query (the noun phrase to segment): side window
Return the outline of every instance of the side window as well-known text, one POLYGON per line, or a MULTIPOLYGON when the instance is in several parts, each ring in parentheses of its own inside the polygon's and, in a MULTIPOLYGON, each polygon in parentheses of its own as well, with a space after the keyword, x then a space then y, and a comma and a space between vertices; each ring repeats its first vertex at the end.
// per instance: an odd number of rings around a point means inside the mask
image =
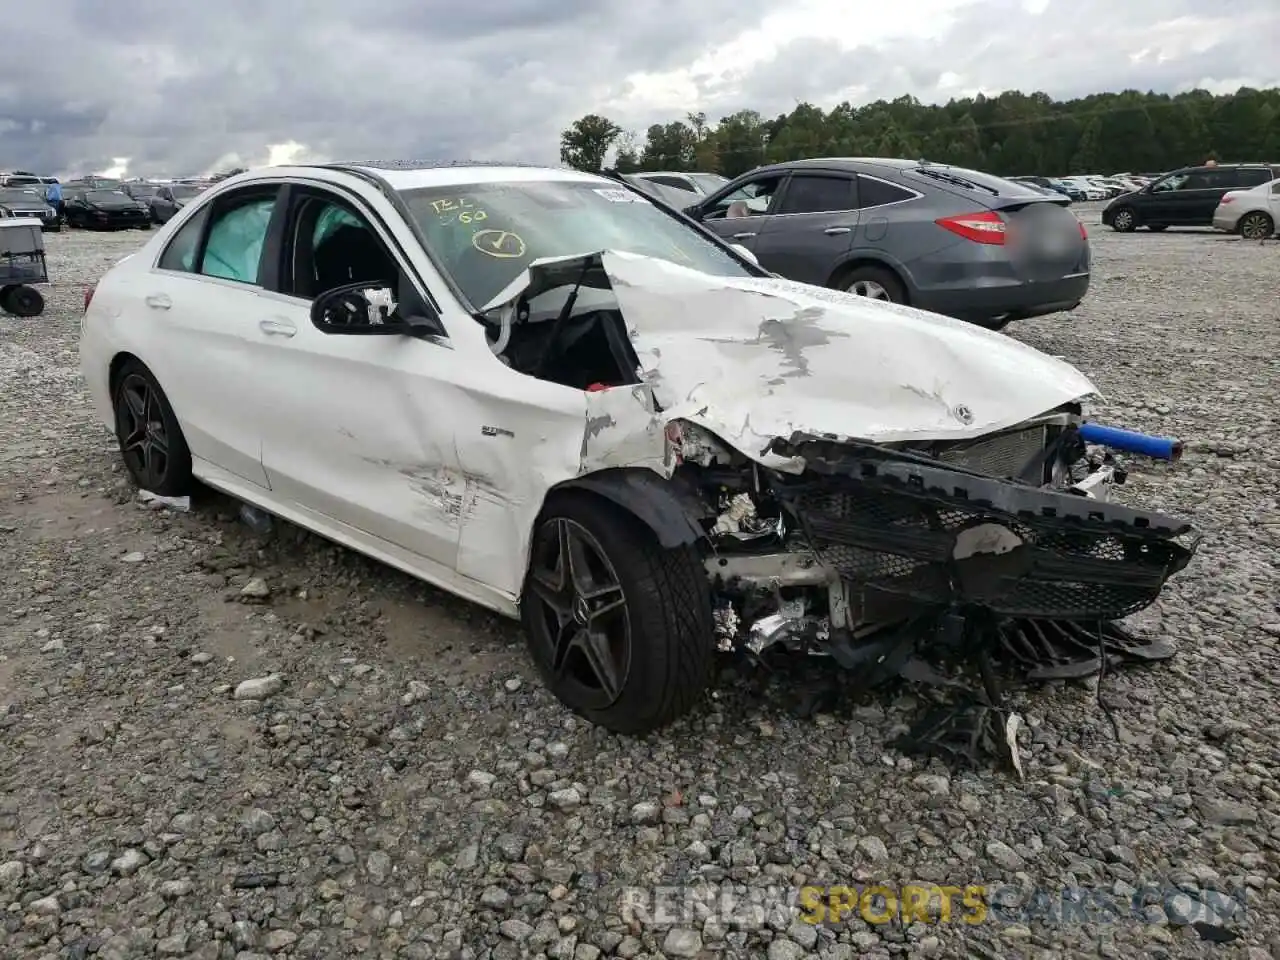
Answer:
POLYGON ((866 209, 901 202, 915 198, 916 194, 906 189, 875 178, 860 176, 858 180, 858 191, 859 208, 866 209))
POLYGON ((1239 168, 1227 168, 1205 172, 1206 188, 1223 189, 1234 189, 1242 185, 1239 168))
POLYGON ((267 194, 255 193, 227 198, 230 202, 216 201, 199 270, 201 275, 257 285, 263 247, 278 194, 277 188, 267 194))
POLYGON ((1241 187, 1251 187, 1260 185, 1269 182, 1273 177, 1270 170, 1263 168, 1240 168, 1238 171, 1238 179, 1241 187))
POLYGON ((706 219, 714 219, 758 216, 766 213, 784 178, 783 173, 759 178, 748 182, 739 188, 719 198, 706 213, 706 219))
POLYGON ((1280 195, 1280 180, 1278 180, 1271 184, 1271 188, 1270 192, 1274 195, 1280 195))
POLYGON ((803 175, 797 174, 792 176, 777 212, 781 214, 797 214, 835 212, 856 209, 856 203, 853 178, 849 176, 803 175))
POLYGON ((1188 174, 1173 174, 1155 183, 1152 188, 1152 192, 1158 193, 1171 191, 1179 189, 1188 179, 1188 174))
POLYGON ((288 232, 289 268, 282 280, 282 292, 304 299, 313 299, 324 291, 350 283, 366 281, 399 290, 401 272, 398 265, 366 218, 341 199, 318 191, 299 194, 291 216, 288 232))
POLYGON ((208 219, 209 208, 207 205, 183 225, 169 242, 158 263, 159 269, 190 273, 195 272, 195 261, 204 227, 208 219))
POLYGON ((1195 171, 1186 175, 1182 182, 1176 187, 1180 191, 1185 191, 1203 189, 1209 188, 1213 185, 1210 174, 1206 171, 1195 171))

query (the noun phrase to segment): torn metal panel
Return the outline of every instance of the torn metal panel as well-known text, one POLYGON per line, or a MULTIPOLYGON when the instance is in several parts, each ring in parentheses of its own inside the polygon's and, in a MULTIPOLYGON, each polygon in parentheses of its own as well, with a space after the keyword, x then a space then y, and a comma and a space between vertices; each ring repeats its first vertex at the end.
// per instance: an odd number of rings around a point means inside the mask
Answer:
POLYGON ((772 440, 800 431, 879 442, 974 439, 1015 425, 1067 403, 1098 394, 1097 388, 1074 367, 1003 335, 945 317, 901 307, 894 308, 847 293, 771 278, 716 278, 660 259, 609 250, 581 257, 536 261, 486 307, 494 310, 515 299, 583 278, 585 287, 611 286, 643 373, 669 419, 685 419, 705 427, 745 454, 777 469, 801 468, 764 450, 772 440))

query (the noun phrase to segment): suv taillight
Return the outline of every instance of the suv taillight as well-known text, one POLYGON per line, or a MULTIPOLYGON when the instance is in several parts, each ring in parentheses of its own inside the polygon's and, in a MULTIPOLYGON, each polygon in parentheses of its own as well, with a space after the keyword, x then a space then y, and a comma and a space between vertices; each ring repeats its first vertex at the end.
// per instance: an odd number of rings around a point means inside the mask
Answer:
POLYGON ((984 211, 977 213, 967 214, 937 219, 936 224, 970 241, 990 245, 1003 245, 1006 241, 1007 223, 994 211, 984 211))
POLYGON ((96 283, 85 287, 83 303, 84 305, 84 312, 87 312, 92 301, 96 288, 96 283))

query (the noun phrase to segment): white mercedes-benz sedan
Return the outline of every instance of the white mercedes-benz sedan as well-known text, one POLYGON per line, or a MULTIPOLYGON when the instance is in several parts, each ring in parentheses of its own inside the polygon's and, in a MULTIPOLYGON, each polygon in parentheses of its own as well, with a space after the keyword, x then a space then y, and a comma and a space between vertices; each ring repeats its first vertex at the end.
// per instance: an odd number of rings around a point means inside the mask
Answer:
MULTIPOLYGON (((533 659, 552 691, 574 711, 617 732, 642 732, 664 725, 704 696, 716 652, 823 655, 871 683, 963 635, 971 654, 1016 666, 1096 656, 1098 625, 1147 606, 1191 555, 1185 523, 1108 502, 1115 467, 1092 456, 1077 432, 1094 385, 1073 367, 1000 334, 911 308, 779 279, 759 267, 752 256, 623 181, 564 169, 472 164, 363 163, 261 168, 207 188, 86 293, 81 349, 84 378, 136 484, 159 495, 182 495, 195 480, 524 623, 533 659)), ((872 256, 852 230, 849 257, 872 256)))

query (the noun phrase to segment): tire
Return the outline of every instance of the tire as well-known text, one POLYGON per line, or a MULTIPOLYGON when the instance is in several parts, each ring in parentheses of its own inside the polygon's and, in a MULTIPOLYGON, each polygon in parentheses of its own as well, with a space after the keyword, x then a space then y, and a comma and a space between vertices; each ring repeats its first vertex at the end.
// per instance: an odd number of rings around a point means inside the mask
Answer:
POLYGON ((162 496, 179 496, 189 493, 193 485, 191 455, 180 426, 166 396, 152 373, 140 361, 128 360, 122 365, 112 383, 112 397, 117 440, 126 469, 138 487, 162 496))
POLYGON ((1124 233, 1133 232, 1138 227, 1138 217, 1136 212, 1132 207, 1124 206, 1116 210, 1112 218, 1112 229, 1116 232, 1124 233))
POLYGON ((152 225, 149 221, 139 226, 138 230, 139 229, 144 231, 148 231, 152 229, 152 225))
POLYGON ((842 273, 833 281, 832 286, 857 295, 888 302, 903 304, 907 302, 904 286, 897 276, 885 268, 868 265, 860 265, 842 273))
POLYGON ((40 292, 31 286, 19 285, 5 288, 0 295, 0 308, 17 317, 26 318, 36 317, 43 313, 45 305, 44 299, 40 292))
POLYGON ((615 505, 588 494, 571 492, 551 496, 535 527, 520 612, 530 653, 545 684, 565 706, 588 721, 617 733, 639 735, 659 729, 691 709, 702 697, 710 680, 715 648, 710 589, 700 558, 694 548, 663 549, 649 529, 615 505), (560 576, 567 549, 588 572, 578 577, 589 582, 585 593, 560 576), (588 650, 601 662, 601 646, 589 642, 592 634, 604 639, 612 669, 601 673, 590 665, 588 650), (598 628, 590 634, 582 626, 594 620, 598 628), (608 685, 598 679, 607 673, 613 678, 608 685))
POLYGON ((1168 228, 1168 224, 1148 224, 1147 229, 1152 232, 1162 232, 1168 228))
POLYGON ((1238 228, 1241 238, 1249 240, 1264 240, 1275 234, 1275 223, 1267 213, 1259 211, 1253 211, 1242 216, 1238 228))

